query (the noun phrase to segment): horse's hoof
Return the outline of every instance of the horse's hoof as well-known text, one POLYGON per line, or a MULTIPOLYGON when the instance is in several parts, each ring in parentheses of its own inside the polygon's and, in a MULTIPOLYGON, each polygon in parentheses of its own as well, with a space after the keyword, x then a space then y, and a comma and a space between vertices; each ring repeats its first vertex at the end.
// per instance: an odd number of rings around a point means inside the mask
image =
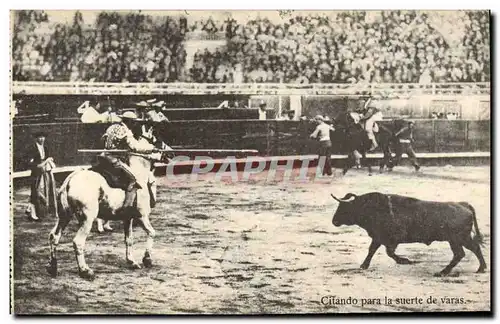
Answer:
POLYGON ((49 263, 46 267, 46 269, 49 275, 54 278, 57 277, 58 273, 57 267, 57 263, 55 262, 49 262, 49 263))
POLYGON ((79 276, 84 279, 91 281, 93 281, 95 279, 95 275, 93 271, 94 270, 88 269, 80 271, 79 272, 79 276))
POLYGON ((480 267, 476 272, 477 273, 485 273, 485 269, 487 269, 485 267, 483 268, 480 267))
POLYGON ((128 260, 127 263, 130 269, 135 270, 140 269, 142 268, 140 264, 139 265, 136 261, 132 261, 128 260))
POLYGON ((109 226, 105 226, 104 229, 105 232, 112 232, 113 230, 113 228, 109 226))
POLYGON ((374 174, 370 173, 367 175, 371 176, 374 174))
POLYGON ((152 261, 151 257, 147 256, 146 256, 142 259, 143 265, 147 268, 151 268, 153 264, 152 261))
POLYGON ((361 269, 365 270, 369 268, 369 265, 363 264, 361 264, 360 269, 361 269))

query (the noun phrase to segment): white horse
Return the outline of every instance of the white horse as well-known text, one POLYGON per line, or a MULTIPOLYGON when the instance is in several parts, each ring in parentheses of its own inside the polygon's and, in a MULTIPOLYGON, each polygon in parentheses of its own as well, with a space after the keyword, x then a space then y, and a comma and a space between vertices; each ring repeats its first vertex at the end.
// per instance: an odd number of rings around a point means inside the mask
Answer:
POLYGON ((86 263, 84 255, 86 239, 90 232, 94 221, 98 218, 105 220, 123 220, 124 227, 126 250, 126 259, 129 266, 133 269, 138 269, 142 266, 132 258, 133 232, 133 222, 137 222, 145 231, 147 235, 146 249, 142 261, 145 267, 152 267, 151 251, 153 246, 155 231, 150 223, 149 216, 151 212, 150 195, 147 183, 153 161, 151 155, 143 155, 130 153, 129 164, 141 188, 137 190, 136 207, 126 210, 122 208, 125 197, 125 190, 110 187, 104 177, 98 173, 90 170, 79 170, 72 173, 68 176, 59 190, 58 199, 60 215, 57 215, 57 223, 49 234, 50 254, 50 259, 47 270, 53 277, 57 276, 57 268, 56 249, 64 229, 74 215, 79 222, 79 228, 73 240, 73 245, 77 260, 80 277, 90 280, 94 279, 94 273, 86 263))

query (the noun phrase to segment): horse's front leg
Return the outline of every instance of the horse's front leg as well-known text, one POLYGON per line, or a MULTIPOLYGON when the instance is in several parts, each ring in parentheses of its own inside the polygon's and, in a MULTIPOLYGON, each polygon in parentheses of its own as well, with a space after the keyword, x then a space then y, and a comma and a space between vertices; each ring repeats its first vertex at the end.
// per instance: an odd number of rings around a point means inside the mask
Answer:
POLYGON ((386 166, 389 167, 391 166, 391 152, 389 147, 384 147, 383 151, 383 155, 384 154, 379 166, 380 166, 379 172, 382 173, 383 173, 386 166))
POLYGON ((345 159, 343 171, 343 175, 345 175, 350 168, 352 167, 353 163, 353 155, 352 153, 348 153, 348 155, 346 159, 345 159))
POLYGON ((354 163, 356 167, 356 168, 360 169, 361 167, 361 160, 360 160, 362 156, 359 152, 358 150, 354 150, 352 154, 353 154, 354 159, 354 163))
POLYGON ((133 219, 127 219, 123 221, 124 227, 125 240, 126 250, 126 257, 127 265, 132 269, 140 269, 141 265, 135 261, 132 255, 133 237, 133 219))
POLYGON ((145 231, 147 235, 146 248, 144 255, 143 260, 142 260, 145 267, 150 267, 152 266, 152 262, 151 253, 153 246, 155 234, 155 231, 151 224, 149 220, 149 216, 143 216, 138 220, 140 225, 145 231))
POLYGON ((372 174, 372 167, 370 162, 366 156, 366 152, 363 152, 362 156, 363 164, 367 165, 369 174, 370 177, 372 174))

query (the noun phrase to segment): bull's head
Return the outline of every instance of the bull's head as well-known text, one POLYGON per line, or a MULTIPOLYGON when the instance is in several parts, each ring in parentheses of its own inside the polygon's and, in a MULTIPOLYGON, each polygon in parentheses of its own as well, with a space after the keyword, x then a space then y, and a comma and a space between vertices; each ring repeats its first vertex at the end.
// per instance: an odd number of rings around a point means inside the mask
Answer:
POLYGON ((333 217, 332 222, 334 226, 349 225, 354 225, 356 222, 355 201, 357 197, 354 193, 349 193, 345 195, 345 197, 340 199, 336 197, 332 194, 332 197, 340 203, 333 217))

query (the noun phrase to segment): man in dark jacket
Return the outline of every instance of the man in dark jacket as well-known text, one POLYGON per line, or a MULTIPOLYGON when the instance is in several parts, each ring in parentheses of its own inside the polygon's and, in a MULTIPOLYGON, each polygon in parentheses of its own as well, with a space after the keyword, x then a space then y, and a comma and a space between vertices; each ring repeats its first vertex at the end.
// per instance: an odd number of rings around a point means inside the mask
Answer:
POLYGON ((395 153, 396 153, 395 162, 394 160, 396 166, 400 163, 403 153, 407 154, 410 161, 414 167, 417 172, 420 169, 415 152, 411 144, 414 142, 413 134, 414 126, 414 121, 409 121, 407 125, 399 130, 395 134, 398 140, 397 141, 395 153))
POLYGON ((26 161, 31 171, 30 182, 31 180, 31 193, 30 202, 26 211, 26 214, 33 220, 38 220, 37 212, 39 209, 41 202, 48 207, 51 201, 50 198, 54 198, 55 192, 55 182, 51 170, 55 168, 55 164, 53 159, 50 155, 45 142, 47 134, 43 132, 38 132, 34 134, 35 142, 29 145, 27 154, 26 161))

